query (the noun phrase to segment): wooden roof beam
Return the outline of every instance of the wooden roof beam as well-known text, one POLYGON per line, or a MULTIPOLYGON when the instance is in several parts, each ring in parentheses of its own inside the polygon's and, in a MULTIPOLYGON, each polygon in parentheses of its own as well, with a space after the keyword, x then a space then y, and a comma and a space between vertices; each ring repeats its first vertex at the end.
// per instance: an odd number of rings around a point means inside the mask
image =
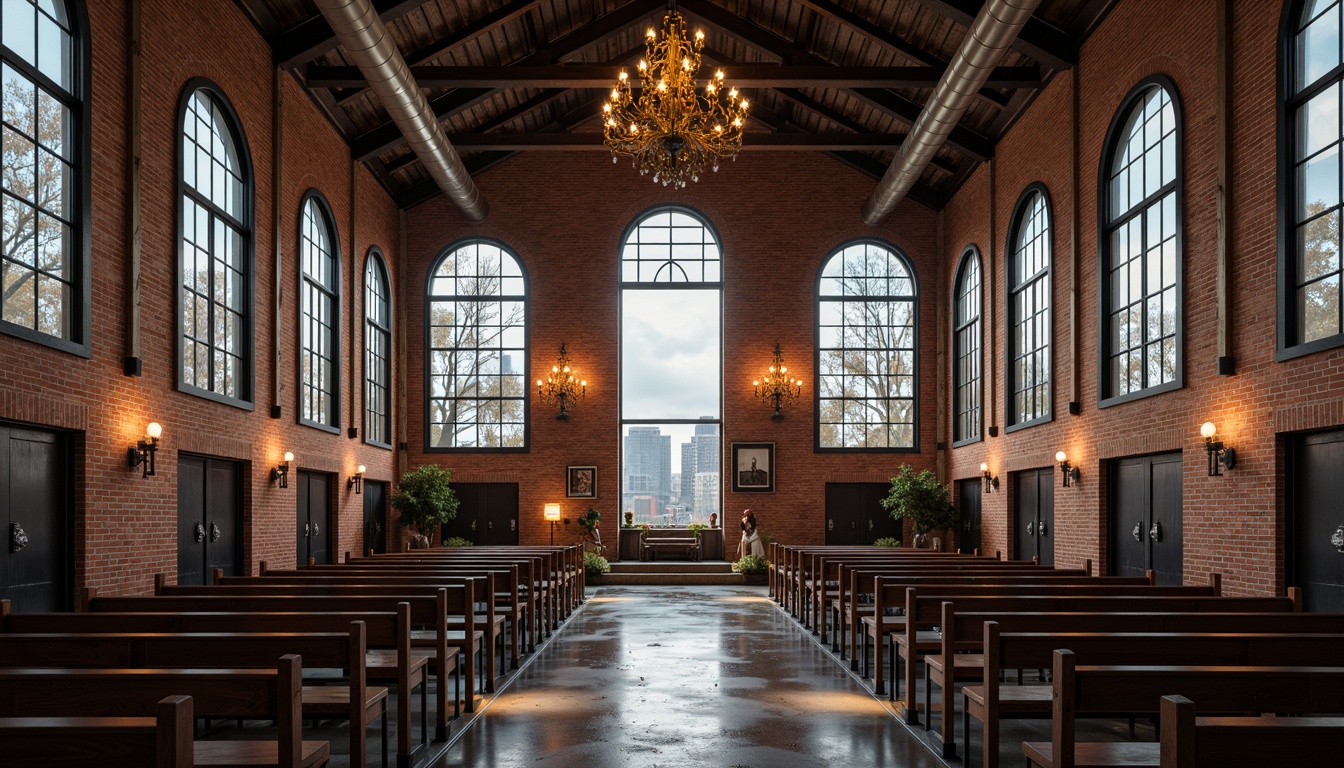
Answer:
MULTIPOLYGON (((340 46, 339 41, 323 16, 317 15, 306 20, 280 34, 271 41, 273 61, 276 65, 289 69, 305 64, 340 46)), ((373 7, 384 22, 394 20, 423 5, 428 0, 373 0, 373 7)))
MULTIPOLYGON (((802 132, 796 133, 748 133, 744 135, 742 151, 889 151, 899 147, 904 137, 898 134, 868 134, 840 133, 818 134, 802 132)), ((448 139, 460 151, 609 151, 602 133, 570 133, 562 132, 513 134, 515 133, 490 133, 449 134, 448 139)))
MULTIPOLYGON (((1070 69, 1078 63, 1078 43, 1073 37, 1064 31, 1033 16, 1026 24, 1010 47, 1014 50, 1052 69, 1070 69)), ((978 0, 918 0, 921 4, 963 26, 970 28, 983 3, 978 0)))

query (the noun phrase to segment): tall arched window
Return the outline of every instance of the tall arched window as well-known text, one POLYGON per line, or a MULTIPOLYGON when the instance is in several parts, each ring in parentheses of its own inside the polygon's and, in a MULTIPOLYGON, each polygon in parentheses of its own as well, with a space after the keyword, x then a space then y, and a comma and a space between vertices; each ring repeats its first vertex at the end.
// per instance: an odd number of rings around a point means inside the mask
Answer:
POLYGON ((1280 357, 1292 357, 1344 344, 1344 268, 1341 264, 1341 148, 1344 144, 1344 129, 1341 125, 1341 90, 1344 73, 1341 65, 1341 3, 1328 0, 1295 1, 1285 4, 1280 43, 1280 152, 1279 175, 1279 295, 1281 307, 1278 335, 1280 357))
POLYGON ((622 435, 621 488, 622 513, 629 512, 638 524, 708 524, 710 514, 722 514, 722 256, 719 237, 705 217, 688 208, 665 206, 644 212, 627 230, 620 249, 621 357, 621 413, 622 435))
POLYGON ((180 362, 178 384, 181 390, 223 402, 250 407, 252 403, 253 367, 252 294, 253 280, 252 191, 250 158, 237 116, 220 90, 211 83, 199 79, 187 84, 179 109, 179 208, 178 327, 180 362))
POLYGON ((1180 173, 1181 159, 1180 109, 1173 83, 1161 76, 1147 79, 1133 89, 1116 112, 1104 146, 1099 194, 1101 231, 1100 293, 1102 308, 1100 386, 1102 406, 1181 387, 1182 353, 1180 340, 1182 255, 1180 238, 1182 209, 1180 173))
POLYGON ((1052 414, 1052 341, 1051 300, 1052 239, 1049 201, 1044 186, 1035 183, 1026 189, 1017 203, 1009 231, 1008 288, 1008 369, 1007 373, 1008 413, 1007 429, 1049 421, 1052 414))
POLYGON ((527 285, 522 263, 501 244, 480 239, 449 246, 431 268, 427 289, 427 362, 428 372, 427 445, 429 450, 527 450, 527 285))
POLYGON ((88 29, 81 3, 58 0, 5 0, 0 18, 3 130, 3 190, 0 194, 0 210, 3 214, 3 250, 0 254, 0 331, 83 356, 89 355, 89 266, 90 234, 84 216, 89 207, 88 163, 88 29))
POLYGON ((972 246, 963 253, 954 281, 953 344, 953 402, 954 406, 953 429, 954 445, 967 443, 980 439, 982 399, 981 390, 981 290, 979 252, 972 246))
POLYGON ((875 241, 857 241, 842 246, 823 262, 818 279, 817 399, 818 403, 817 448, 824 450, 917 450, 917 284, 908 260, 891 245, 875 241))
POLYGON ((304 197, 301 208, 299 246, 300 279, 299 422, 330 431, 339 431, 340 421, 340 267, 339 244, 330 207, 320 192, 311 189, 304 197))
POLYGON ((366 260, 365 281, 365 442, 391 448, 391 396, 391 291, 386 267, 380 250, 375 247, 370 249, 366 260))

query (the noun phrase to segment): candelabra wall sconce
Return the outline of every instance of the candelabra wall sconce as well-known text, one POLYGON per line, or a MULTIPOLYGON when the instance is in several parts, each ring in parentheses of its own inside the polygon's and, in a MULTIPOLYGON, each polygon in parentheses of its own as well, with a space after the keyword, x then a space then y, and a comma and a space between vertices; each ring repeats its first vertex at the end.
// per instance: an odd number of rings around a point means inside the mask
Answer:
POLYGON ((556 401, 560 409, 556 419, 560 421, 569 421, 568 407, 586 395, 586 380, 579 379, 571 366, 565 344, 562 342, 558 359, 545 381, 538 379, 536 383, 538 396, 543 402, 556 401))
POLYGON ((992 474, 986 462, 980 465, 981 474, 983 479, 983 492, 987 494, 991 493, 993 489, 997 488, 999 483, 998 477, 992 474))
POLYGON ((136 445, 128 448, 128 463, 131 470, 142 466, 142 477, 148 477, 156 475, 155 457, 162 432, 162 426, 156 422, 150 422, 146 428, 145 437, 138 441, 136 445))
POLYGON ((1070 464, 1064 451, 1057 451, 1055 458, 1060 468, 1062 477, 1062 487, 1069 487, 1074 483, 1078 482, 1080 478, 1080 470, 1070 464))
POLYGON ((773 362, 763 379, 753 381, 755 396, 773 407, 772 421, 783 421, 782 405, 787 402, 801 395, 801 380, 787 377, 787 368, 784 364, 781 347, 777 341, 773 354, 773 362))
POLYGON ((1212 422, 1206 422, 1201 427, 1201 434, 1205 440, 1208 462, 1208 476, 1222 476, 1222 468, 1230 470, 1234 468, 1236 463, 1236 453, 1233 448, 1225 446, 1221 440, 1215 439, 1216 427, 1212 422))
POLYGON ((271 470, 270 477, 271 482, 281 488, 288 488, 288 477, 290 466, 294 459, 294 454, 291 452, 286 452, 283 457, 283 462, 279 465, 271 470))
POLYGON ((353 488, 355 494, 361 494, 362 490, 363 478, 367 468, 363 465, 359 465, 355 474, 350 477, 348 481, 348 487, 353 488))

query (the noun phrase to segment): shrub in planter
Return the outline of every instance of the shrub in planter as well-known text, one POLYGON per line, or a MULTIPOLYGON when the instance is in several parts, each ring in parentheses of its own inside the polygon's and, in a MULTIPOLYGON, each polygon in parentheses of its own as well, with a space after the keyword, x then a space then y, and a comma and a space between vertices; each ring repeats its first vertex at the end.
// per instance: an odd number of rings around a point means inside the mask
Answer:
POLYGON ((403 474, 391 499, 392 506, 400 513, 398 523, 412 528, 417 536, 429 537, 438 525, 453 520, 457 513, 459 502, 450 484, 452 475, 451 470, 443 469, 435 465, 422 465, 413 471, 403 474))
POLYGON ((957 524, 957 513, 951 502, 948 488, 940 482, 932 471, 926 469, 916 474, 909 465, 901 466, 899 474, 892 478, 888 495, 880 502, 896 521, 909 518, 916 535, 916 545, 930 531, 951 529, 957 524))
POLYGON ((451 537, 441 542, 444 547, 460 548, 461 547, 469 547, 473 546, 473 542, 461 537, 451 537))
POLYGON ((748 554, 732 564, 732 570, 736 573, 746 576, 759 575, 765 575, 768 571, 767 561, 763 557, 748 554))
POLYGON ((880 547, 897 548, 901 546, 901 540, 891 537, 883 537, 876 539, 873 546, 880 547))
POLYGON ((588 576, 598 576, 610 572, 610 565, 606 558, 594 552, 586 552, 584 555, 584 565, 585 571, 588 576))

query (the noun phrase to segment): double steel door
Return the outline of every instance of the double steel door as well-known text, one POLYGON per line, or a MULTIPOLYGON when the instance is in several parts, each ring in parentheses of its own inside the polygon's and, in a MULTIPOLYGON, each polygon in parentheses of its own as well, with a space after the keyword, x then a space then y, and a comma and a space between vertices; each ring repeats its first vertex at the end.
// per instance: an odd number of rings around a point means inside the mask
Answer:
POLYGON ((1111 473, 1110 552, 1110 574, 1118 576, 1142 576, 1149 570, 1155 571, 1157 583, 1165 585, 1181 585, 1183 578, 1182 453, 1176 452, 1115 460, 1111 473))
POLYGON ((70 608, 73 557, 68 489, 69 465, 67 438, 57 433, 0 425, 0 525, 4 526, 4 540, 0 550, 0 598, 11 600, 11 608, 16 611, 58 611, 70 608))
POLYGON ((214 570, 219 569, 229 576, 241 574, 241 479, 243 475, 238 462, 183 454, 178 455, 178 585, 209 585, 214 570))
POLYGON ((453 488, 460 502, 456 518, 441 526, 441 538, 458 537, 463 538, 478 546, 518 545, 518 485, 514 483, 453 483, 453 488))
POLYGON ((1041 565, 1053 565, 1055 532, 1054 493, 1056 479, 1055 470, 1044 468, 1013 473, 1013 484, 1016 494, 1014 509, 1015 559, 1024 560, 1038 558, 1041 565))
POLYGON ((297 474, 296 559, 298 567, 304 567, 310 558, 318 564, 330 564, 331 517, 331 507, 333 475, 299 470, 297 474))
POLYGON ((889 491, 889 485, 881 483, 826 483, 825 488, 825 500, 826 522, 825 541, 827 545, 870 545, 879 538, 902 538, 902 526, 880 504, 889 491))

